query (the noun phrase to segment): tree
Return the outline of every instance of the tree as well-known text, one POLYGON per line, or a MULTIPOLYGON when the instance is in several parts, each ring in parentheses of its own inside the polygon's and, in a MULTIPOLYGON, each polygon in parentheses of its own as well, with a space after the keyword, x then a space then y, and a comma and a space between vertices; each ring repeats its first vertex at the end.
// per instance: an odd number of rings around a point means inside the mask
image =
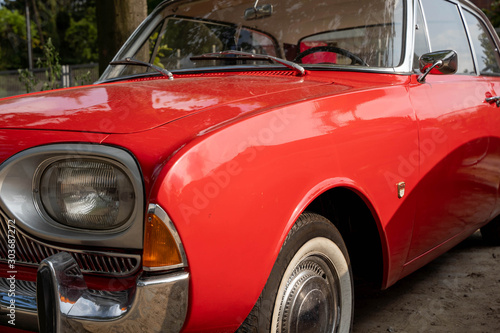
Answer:
POLYGON ((96 4, 97 23, 98 31, 99 61, 99 67, 101 74, 114 56, 131 34, 147 16, 147 0, 99 0, 96 4))
MULTIPOLYGON (((4 7, 0 7, 0 70, 2 70, 14 68, 27 67, 27 48, 26 25, 25 16, 17 10, 10 10, 4 7)), ((37 46, 39 43, 38 35, 33 33, 33 38, 32 40, 33 46, 37 46)), ((34 26, 32 26, 32 31, 35 31, 34 26)))
POLYGON ((26 2, 29 6, 31 14, 31 29, 33 37, 33 59, 44 57, 43 48, 49 38, 60 55, 62 64, 74 64, 96 62, 100 59, 101 73, 128 37, 147 15, 151 11, 163 0, 5 0, 1 1, 0 10, 0 69, 9 69, 27 67, 27 53, 25 19, 26 2))
MULTIPOLYGON (((98 33, 96 20, 95 7, 90 7, 86 9, 86 15, 84 15, 79 19, 76 17, 70 17, 67 29, 63 30, 65 43, 72 56, 78 56, 78 62, 97 62, 99 58, 98 54, 97 41, 98 33)), ((63 55, 63 59, 68 59, 70 55, 63 55)), ((64 51, 64 47, 61 51, 64 51)))
POLYGON ((492 24, 496 29, 500 28, 500 1, 498 0, 492 3, 490 7, 483 10, 486 14, 490 20, 492 24))
POLYGON ((59 53, 63 64, 78 64, 98 61, 97 40, 97 33, 95 13, 96 0, 5 0, 0 8, 0 53, 7 53, 6 57, 0 58, 0 68, 14 68, 27 67, 27 53, 25 16, 26 2, 29 6, 31 14, 31 32, 34 37, 33 44, 33 59, 44 58, 43 48, 50 37, 55 48, 59 53))
POLYGON ((164 1, 165 0, 147 0, 148 10, 149 13, 151 13, 160 3, 164 1))

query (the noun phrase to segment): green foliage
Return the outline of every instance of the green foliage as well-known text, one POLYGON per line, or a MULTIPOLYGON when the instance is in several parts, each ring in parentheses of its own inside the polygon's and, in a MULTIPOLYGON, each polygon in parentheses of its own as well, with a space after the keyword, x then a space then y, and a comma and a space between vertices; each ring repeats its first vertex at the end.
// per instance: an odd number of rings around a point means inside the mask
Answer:
MULTIPOLYGON (((27 65, 27 48, 26 25, 25 17, 17 10, 12 11, 4 7, 0 7, 0 70, 24 67, 27 65)), ((33 36, 33 46, 39 45, 39 41, 36 33, 33 36)))
POLYGON ((0 70, 26 67, 28 55, 26 35, 25 15, 26 1, 29 3, 31 19, 31 29, 33 40, 33 59, 44 57, 43 44, 50 38, 53 45, 60 53, 60 62, 66 64, 79 64, 98 61, 96 13, 95 14, 96 0, 4 0, 4 5, 0 7, 0 70))
MULTIPOLYGON (((60 64, 60 57, 52 42, 51 38, 49 38, 46 44, 42 49, 45 58, 37 60, 37 66, 40 68, 45 68, 45 82, 42 84, 41 91, 57 89, 59 88, 59 84, 62 74, 62 67, 60 64)), ((19 81, 25 85, 26 91, 28 93, 35 91, 38 81, 32 72, 27 69, 20 70, 19 71, 19 81)))
POLYGON ((97 28, 95 16, 95 8, 89 8, 86 12, 89 14, 77 21, 71 17, 69 28, 66 31, 64 41, 65 39, 66 44, 74 53, 79 55, 79 62, 98 62, 97 41, 97 28))
POLYGON ((148 9, 148 13, 151 13, 160 3, 164 1, 165 0, 147 0, 148 9))
POLYGON ((493 2, 489 8, 483 10, 488 17, 492 24, 496 29, 500 28, 500 0, 498 0, 493 2))
MULTIPOLYGON (((159 35, 158 31, 151 35, 149 39, 149 43, 150 47, 149 54, 150 55, 153 53, 155 44, 159 42, 159 46, 154 61, 153 59, 153 64, 159 67, 164 68, 165 68, 165 66, 161 61, 161 59, 166 57, 172 53, 173 51, 172 49, 168 47, 168 45, 164 43, 164 36, 162 36, 161 41, 157 41, 159 35)), ((144 59, 149 62, 149 57, 148 59, 144 59)))
POLYGON ((26 93, 30 93, 34 91, 35 91, 38 81, 34 75, 33 72, 27 69, 20 69, 18 70, 19 74, 19 81, 25 86, 26 92, 26 93))
POLYGON ((76 85, 74 86, 81 86, 89 84, 93 83, 92 82, 92 78, 91 74, 92 74, 90 70, 85 73, 74 77, 75 82, 76 80, 76 85))
POLYGON ((43 48, 44 55, 44 59, 38 59, 37 64, 39 68, 46 68, 45 75, 48 81, 44 83, 42 87, 42 91, 55 89, 59 88, 59 82, 61 78, 62 72, 62 68, 60 64, 60 59, 59 54, 52 43, 51 37, 49 38, 46 44, 43 48))
POLYGON ((22 15, 16 10, 12 12, 2 6, 0 9, 0 24, 1 22, 0 28, 2 32, 8 31, 20 37, 26 37, 25 24, 25 19, 23 15, 22 15))

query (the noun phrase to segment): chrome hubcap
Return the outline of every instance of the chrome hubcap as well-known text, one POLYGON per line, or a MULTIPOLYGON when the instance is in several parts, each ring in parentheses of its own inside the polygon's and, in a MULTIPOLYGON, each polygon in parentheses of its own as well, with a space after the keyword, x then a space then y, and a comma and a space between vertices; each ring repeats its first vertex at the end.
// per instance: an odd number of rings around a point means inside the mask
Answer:
POLYGON ((298 263, 289 278, 285 288, 278 315, 277 332, 304 333, 332 333, 337 331, 340 315, 340 300, 339 279, 329 260, 318 255, 313 255, 305 258, 298 263))

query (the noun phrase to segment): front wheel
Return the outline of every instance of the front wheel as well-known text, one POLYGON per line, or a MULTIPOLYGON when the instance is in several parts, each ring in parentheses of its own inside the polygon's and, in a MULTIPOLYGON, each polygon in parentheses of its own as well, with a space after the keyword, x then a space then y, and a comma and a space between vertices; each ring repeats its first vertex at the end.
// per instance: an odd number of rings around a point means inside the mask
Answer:
POLYGON ((299 218, 289 233, 281 249, 268 281, 251 313, 237 332, 322 333, 343 333, 350 332, 353 315, 353 294, 352 273, 347 250, 340 234, 333 224, 320 215, 309 213, 304 213, 299 218))

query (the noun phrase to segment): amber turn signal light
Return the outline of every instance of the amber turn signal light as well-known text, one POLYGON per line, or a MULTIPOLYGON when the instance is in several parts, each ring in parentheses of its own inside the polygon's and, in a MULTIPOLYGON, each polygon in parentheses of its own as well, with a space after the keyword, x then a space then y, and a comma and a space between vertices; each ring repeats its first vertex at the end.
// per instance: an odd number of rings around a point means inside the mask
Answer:
POLYGON ((144 242, 143 261, 143 266, 150 268, 158 268, 182 264, 182 258, 175 240, 169 229, 159 217, 153 214, 149 214, 146 222, 144 242))

